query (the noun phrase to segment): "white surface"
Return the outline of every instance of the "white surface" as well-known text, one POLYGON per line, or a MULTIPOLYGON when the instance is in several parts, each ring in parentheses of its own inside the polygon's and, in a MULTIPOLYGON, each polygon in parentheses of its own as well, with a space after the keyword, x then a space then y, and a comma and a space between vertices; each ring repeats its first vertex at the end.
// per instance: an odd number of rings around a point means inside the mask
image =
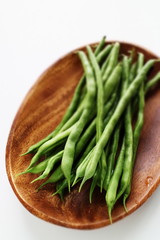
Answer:
POLYGON ((141 208, 131 215, 111 226, 96 230, 88 231, 81 231, 68 229, 50 224, 39 219, 32 215, 24 208, 16 197, 11 188, 6 175, 5 166, 5 147, 9 131, 13 120, 19 106, 25 95, 37 78, 44 70, 47 67, 59 57, 71 50, 87 43, 99 41, 103 35, 107 35, 109 40, 114 39, 132 42, 143 46, 160 55, 160 0, 136 0, 132 1, 122 0, 102 0, 96 1, 78 0, 69 0, 65 1, 59 0, 13 0, 0 0, 0 75, 1 91, 0 110, 1 114, 0 155, 1 164, 0 171, 0 239, 7 240, 13 239, 20 240, 47 240, 56 238, 69 240, 76 239, 78 240, 83 239, 107 239, 140 240, 159 239, 160 233, 160 189, 158 188, 154 194, 141 208))

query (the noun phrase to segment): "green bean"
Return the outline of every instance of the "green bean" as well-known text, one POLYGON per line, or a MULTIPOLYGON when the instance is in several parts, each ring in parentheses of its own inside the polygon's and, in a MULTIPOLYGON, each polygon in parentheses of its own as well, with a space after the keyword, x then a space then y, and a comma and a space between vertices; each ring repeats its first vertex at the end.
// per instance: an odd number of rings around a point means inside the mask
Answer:
POLYGON ((111 95, 114 91, 116 87, 119 83, 121 78, 121 73, 122 69, 121 64, 120 62, 113 70, 107 81, 104 86, 104 99, 105 103, 106 103, 111 95))
POLYGON ((86 114, 87 116, 86 112, 85 115, 83 114, 73 130, 69 136, 66 143, 64 150, 64 152, 62 160, 62 169, 66 178, 68 179, 68 186, 70 186, 70 175, 71 171, 75 156, 74 156, 76 153, 76 143, 78 140, 81 133, 82 132, 86 122, 87 119, 86 114))
POLYGON ((64 125, 70 118, 73 114, 79 102, 80 96, 81 96, 82 88, 84 87, 85 83, 85 76, 83 75, 80 80, 76 88, 71 102, 68 108, 67 109, 66 113, 65 113, 63 118, 61 122, 60 123, 57 128, 58 130, 57 132, 53 131, 53 133, 52 137, 54 137, 57 133, 64 125))
POLYGON ((44 154, 44 157, 47 158, 57 154, 59 152, 63 150, 64 149, 64 145, 66 141, 66 138, 61 139, 63 140, 57 142, 57 143, 54 144, 54 148, 44 154))
MULTIPOLYGON (((111 87, 113 91, 113 87, 115 84, 116 83, 118 84, 120 80, 121 69, 121 65, 119 65, 121 64, 117 65, 115 69, 113 71, 110 77, 109 77, 106 87, 107 85, 106 89, 108 90, 106 96, 105 94, 105 99, 106 101, 107 97, 109 97, 112 91, 109 91, 111 87)), ((111 115, 109 113, 109 118, 106 118, 105 122, 106 121, 105 125, 109 119, 111 115)), ((104 182, 104 171, 102 175, 103 176, 102 178, 104 182)), ((113 99, 115 99, 116 95, 116 92, 115 94, 113 99)), ((113 113, 113 109, 112 108, 111 114, 113 113)), ((103 159, 103 164, 105 160, 106 159, 103 159)), ((101 184, 101 189, 102 187, 102 182, 101 184)), ((105 165, 106 167, 106 164, 105 165)), ((83 183, 82 184, 83 186, 83 183)))
MULTIPOLYGON (((59 194, 61 198, 62 201, 63 199, 63 193, 66 188, 67 188, 68 184, 68 182, 66 178, 63 179, 56 184, 56 192, 53 193, 52 196, 56 196, 54 195, 59 194)), ((73 173, 71 176, 71 183, 72 183, 74 178, 73 173)))
POLYGON ((78 140, 84 128, 88 122, 88 120, 92 111, 93 102, 95 101, 96 90, 96 86, 94 78, 94 74, 91 66, 84 52, 80 51, 79 50, 78 54, 82 63, 85 72, 87 83, 87 89, 86 104, 84 105, 84 109, 80 118, 76 125, 73 129, 68 138, 64 149, 64 152, 61 165, 62 165, 62 172, 63 170, 65 176, 68 180, 68 186, 70 190, 70 179, 71 171, 74 159, 75 151, 75 147, 78 140))
MULTIPOLYGON (((87 146, 87 147, 83 153, 81 157, 81 161, 83 161, 83 160, 95 145, 96 143, 96 136, 93 136, 92 140, 90 142, 87 146)), ((114 111, 114 108, 112 108, 109 112, 105 119, 104 120, 104 124, 105 126, 108 122, 114 111)))
POLYGON ((123 66, 122 70, 123 80, 124 86, 122 88, 121 96, 124 94, 129 85, 129 79, 130 81, 129 76, 130 78, 129 73, 129 60, 127 56, 124 56, 123 59, 123 66))
MULTIPOLYGON (((85 100, 85 98, 83 102, 78 109, 69 120, 69 121, 66 122, 61 129, 61 132, 65 130, 69 127, 73 125, 72 124, 76 122, 79 118, 82 113, 84 105, 85 100)), ((101 61, 105 55, 106 53, 107 55, 108 51, 110 51, 111 46, 109 45, 107 46, 109 47, 103 50, 106 50, 101 52, 97 55, 95 52, 95 56, 98 56, 96 57, 98 62, 102 62, 101 61)))
POLYGON ((132 64, 130 71, 129 78, 129 82, 131 83, 135 77, 136 76, 137 66, 137 62, 136 62, 132 64))
MULTIPOLYGON (((110 154, 108 160, 108 166, 105 183, 105 188, 107 192, 108 190, 108 189, 110 182, 112 178, 112 174, 114 175, 113 166, 114 166, 115 158, 117 153, 118 147, 119 138, 122 125, 122 122, 120 122, 116 128, 113 137, 113 143, 111 143, 111 147, 110 154)), ((122 78, 121 89, 120 97, 122 97, 124 94, 126 90, 129 78, 129 61, 130 59, 125 56, 123 58, 122 78)), ((116 199, 113 199, 113 195, 115 198, 115 194, 111 195, 111 198, 110 200, 110 191, 112 190, 109 190, 108 203, 109 207, 108 209, 108 213, 111 221, 111 206, 115 200, 116 199), (110 201, 112 199, 111 203, 110 201)), ((115 181, 115 185, 117 185, 118 187, 118 182, 116 182, 116 178, 113 178, 115 181)), ((120 161, 119 159, 118 161, 120 161)), ((112 184, 113 186, 113 183, 112 184)), ((114 189, 113 190, 114 192, 114 189)))
POLYGON ((56 191, 51 195, 54 196, 56 195, 59 194, 61 201, 64 201, 64 190, 66 189, 67 185, 67 180, 65 179, 62 180, 64 181, 60 181, 56 183, 56 191))
MULTIPOLYGON (((85 146, 87 142, 93 135, 95 131, 96 119, 94 119, 84 133, 80 139, 76 147, 76 157, 77 157, 85 146)), ((104 116, 106 115, 112 106, 114 102, 116 97, 116 93, 113 93, 109 102, 107 102, 107 103, 104 107, 104 116)))
POLYGON ((29 169, 25 170, 25 171, 18 174, 17 176, 28 173, 32 173, 36 174, 40 173, 44 171, 50 158, 49 156, 48 158, 44 160, 37 165, 29 169))
POLYGON ((77 158, 86 146, 86 145, 89 141, 94 135, 95 134, 95 130, 96 120, 94 119, 87 128, 79 140, 77 144, 76 149, 75 158, 77 158))
MULTIPOLYGON (((118 64, 113 71, 104 87, 104 100, 106 103, 113 92, 115 88, 118 84, 120 80, 121 66, 121 64, 118 64)), ((84 105, 82 104, 75 113, 69 121, 62 127, 61 131, 63 131, 67 129, 67 128, 72 126, 72 124, 76 122, 82 113, 83 109, 83 107, 84 105)), ((93 111, 90 117, 91 118, 97 113, 93 110, 93 111)), ((105 108, 104 106, 104 110, 105 112, 105 108)))
MULTIPOLYGON (((95 119, 94 119, 85 132, 78 143, 77 146, 76 152, 77 152, 76 156, 78 156, 81 150, 85 145, 87 140, 94 134, 95 130, 95 126, 96 122, 95 119)), ((105 126, 108 120, 106 119, 109 119, 113 112, 113 111, 112 109, 110 113, 109 111, 110 109, 115 102, 115 100, 117 96, 117 92, 116 91, 112 94, 111 98, 104 107, 104 115, 105 117, 108 112, 108 117, 106 117, 105 121, 104 119, 104 124, 105 126)), ((119 68, 116 69, 119 71, 119 68)), ((114 80, 113 78, 112 80, 114 80)))
MULTIPOLYGON (((144 94, 144 83, 142 83, 139 91, 138 98, 138 115, 137 120, 133 134, 133 151, 131 167, 128 184, 125 190, 123 198, 123 204, 126 211, 127 211, 126 204, 126 200, 128 197, 130 193, 131 189, 131 183, 133 168, 136 155, 139 139, 143 124, 144 120, 144 113, 143 115, 145 103, 144 94)), ((144 62, 144 55, 140 53, 139 54, 138 59, 138 63, 137 74, 138 74, 143 66, 144 62)))
MULTIPOLYGON (((96 126, 96 140, 97 142, 102 134, 103 128, 104 108, 104 98, 103 85, 101 71, 99 67, 98 63, 90 47, 88 46, 87 45, 87 50, 95 75, 96 82, 97 86, 97 109, 96 126)), ((103 151, 101 158, 101 164, 100 162, 101 170, 101 189, 102 189, 104 178, 104 174, 103 174, 105 170, 106 161, 104 152, 103 151)))
MULTIPOLYGON (((133 164, 135 157, 137 147, 141 130, 141 129, 143 125, 143 110, 139 116, 140 118, 140 126, 139 123, 136 127, 136 134, 135 136, 135 131, 132 137, 133 139, 132 144, 129 145, 132 146, 133 144, 133 150, 132 154, 130 154, 130 158, 132 155, 132 159, 130 159, 130 162, 129 161, 128 168, 129 170, 127 171, 128 175, 128 179, 126 176, 126 180, 123 179, 125 179, 122 174, 122 181, 126 181, 123 183, 121 183, 121 188, 119 193, 117 197, 118 199, 123 192, 124 191, 123 202, 123 204, 126 211, 126 206, 125 204, 126 200, 129 195, 129 192, 131 188, 131 180, 133 168, 133 164), (137 128, 138 126, 138 130, 137 128), (124 190, 125 189, 125 192, 124 190)), ((144 55, 141 53, 139 53, 137 65, 137 74, 138 74, 143 66, 144 62, 144 55)), ((142 105, 144 110, 144 83, 142 82, 139 93, 139 100, 141 103, 141 107, 142 105)), ((125 163, 124 165, 124 170, 125 168, 125 163)), ((131 111, 130 114, 131 116, 131 111)))
MULTIPOLYGON (((108 102, 104 108, 105 112, 107 115, 104 120, 104 127, 107 124, 113 113, 116 107, 117 103, 116 100, 115 102, 117 95, 116 97, 117 93, 115 91, 112 95, 112 97, 110 101, 108 102), (112 104, 113 106, 111 109, 112 104), (110 112, 109 110, 110 108, 110 112)), ((84 159, 95 145, 96 143, 96 136, 93 136, 91 141, 90 142, 87 146, 80 159, 80 161, 81 163, 84 159)), ((94 125, 94 131, 95 129, 95 118, 93 122, 92 122, 94 125)), ((90 125, 88 129, 87 127, 87 133, 89 128, 91 130, 90 125)), ((83 139, 83 135, 82 138, 80 139, 83 139)))
POLYGON ((97 46, 95 50, 95 54, 94 52, 95 56, 96 56, 100 53, 105 44, 106 38, 106 37, 105 35, 97 46))
MULTIPOLYGON (((138 145, 138 143, 141 131, 143 124, 144 119, 142 118, 144 118, 143 114, 144 108, 144 103, 142 97, 139 101, 139 106, 138 115, 134 131, 133 138, 134 143, 133 148, 133 165, 136 157, 136 153, 138 145)), ((127 187, 124 194, 123 199, 123 204, 126 211, 127 211, 126 204, 126 200, 130 194, 131 190, 131 179, 130 179, 127 187)), ((131 175, 132 177, 132 172, 131 175)), ((142 92, 141 93, 142 95, 142 92)))
POLYGON ((105 179, 107 166, 107 162, 105 153, 103 150, 102 155, 99 163, 100 167, 100 173, 101 171, 100 176, 100 191, 102 192, 105 179))
POLYGON ((116 42, 113 47, 111 51, 111 52, 108 64, 106 70, 103 66, 102 69, 102 71, 103 81, 107 81, 108 78, 114 68, 117 64, 119 52, 120 46, 121 45, 117 42, 116 42))
MULTIPOLYGON (((87 143, 94 134, 95 133, 96 119, 97 118, 93 119, 89 126, 87 128, 77 144, 76 149, 76 158, 77 158, 86 145, 87 143)), ((104 107, 104 116, 106 116, 108 114, 108 117, 107 116, 104 121, 104 125, 105 125, 107 121, 106 122, 106 118, 108 119, 109 116, 110 119, 110 117, 113 112, 114 111, 109 112, 109 111, 114 104, 115 102, 115 100, 117 96, 117 92, 115 91, 112 95, 110 99, 104 107)))
MULTIPOLYGON (((77 110, 72 116, 63 126, 60 131, 61 132, 65 130, 74 124, 79 118, 82 113, 85 102, 85 99, 84 99, 80 106, 77 110)), ((101 61, 103 56, 104 56, 104 52, 102 50, 102 54, 100 51, 100 53, 97 57, 97 61, 99 62, 101 61)), ((110 50, 110 45, 108 49, 107 48, 107 53, 109 48, 110 50)), ((91 113, 94 114, 95 114, 95 112, 91 113)), ((106 50, 105 53, 106 55, 106 50)))
POLYGON ((107 166, 106 159, 106 155, 104 151, 102 154, 101 160, 99 164, 93 177, 92 183, 90 188, 89 199, 91 204, 93 192, 96 186, 97 184, 98 186, 98 180, 99 182, 100 192, 102 192, 104 184, 106 173, 107 166))
POLYGON ((96 143, 96 136, 94 136, 91 140, 87 146, 80 159, 81 163, 83 161, 92 149, 95 145, 96 143))
MULTIPOLYGON (((88 155, 87 157, 88 153, 92 154, 90 152, 95 145, 96 143, 96 136, 94 136, 89 144, 86 149, 81 158, 81 162, 86 158, 88 159, 84 169, 85 170, 86 167, 89 162, 88 155)), ((114 104, 112 103, 113 106, 112 107, 108 113, 104 120, 104 126, 108 123, 116 107, 117 103, 116 99, 117 95, 117 94, 116 90, 114 94, 113 92, 112 99, 113 102, 114 101, 114 104)), ((101 182, 100 187, 102 191, 102 183, 103 181, 103 186, 105 186, 104 188, 106 187, 106 183, 104 183, 105 181, 107 165, 106 160, 106 156, 104 159, 103 157, 103 162, 104 160, 105 162, 106 163, 102 162, 102 164, 103 170, 101 174, 101 182)), ((106 106, 110 104, 111 102, 108 102, 106 106)), ((108 154, 104 154, 107 156, 108 156, 108 154)), ((82 175, 81 173, 81 177, 83 177, 82 175)), ((111 147, 106 148, 108 149, 111 147)), ((90 190, 93 191, 93 190, 94 189, 90 190)), ((82 172, 84 173, 84 171, 82 172)))
POLYGON ((87 180, 93 176, 98 163, 103 150, 109 139, 118 121, 125 109, 127 105, 135 94, 137 90, 143 81, 147 73, 154 64, 156 60, 151 59, 145 64, 135 79, 130 85, 123 96, 120 100, 115 111, 112 116, 109 122, 106 126, 104 130, 100 139, 96 145, 96 146, 92 155, 92 161, 90 161, 86 168, 85 173, 83 180, 83 183, 87 180))
POLYGON ((108 215, 111 223, 112 221, 111 212, 117 200, 123 195, 123 205, 127 212, 126 200, 130 194, 135 159, 144 119, 144 99, 145 95, 160 79, 160 71, 149 81, 145 84, 145 80, 148 72, 157 60, 150 60, 144 64, 144 54, 138 54, 138 61, 133 63, 134 57, 133 50, 129 56, 123 56, 123 60, 119 60, 120 43, 105 45, 105 36, 98 45, 94 53, 91 47, 87 46, 87 55, 81 51, 77 52, 84 70, 84 73, 76 88, 69 106, 64 116, 59 124, 54 131, 45 138, 30 147, 24 155, 31 152, 34 153, 28 168, 22 174, 30 172, 30 173, 41 174, 35 179, 32 182, 42 179, 47 179, 39 186, 38 190, 49 183, 56 183, 56 190, 52 195, 59 194, 62 199, 64 192, 67 187, 70 193, 70 187, 75 185, 79 181, 81 181, 79 188, 80 192, 83 185, 87 180, 92 178, 89 195, 89 201, 92 202, 92 198, 95 187, 99 186, 101 193, 103 189, 107 192, 105 197, 108 208, 108 215), (137 119, 133 132, 132 125, 132 119, 135 113, 135 109, 138 109, 137 119), (124 130, 123 141, 120 147, 120 154, 118 147, 121 130, 124 130), (45 157, 45 159, 38 163, 41 157, 45 157), (121 87, 120 94, 116 91, 121 87), (121 128, 123 123, 124 129, 121 128), (134 98, 137 94, 138 98, 134 98))
POLYGON ((37 152, 33 157, 28 168, 29 169, 34 166, 34 165, 39 159, 42 155, 43 154, 47 153, 49 151, 54 148, 54 144, 55 144, 59 141, 60 141, 64 138, 68 137, 68 136, 73 128, 74 128, 74 125, 67 130, 63 132, 58 134, 58 135, 51 139, 46 142, 40 146, 37 152))
MULTIPOLYGON (((29 149, 24 153, 19 156, 23 156, 28 154, 31 153, 36 152, 39 147, 44 143, 50 139, 51 139, 53 135, 52 131, 51 133, 41 140, 35 144, 29 147, 29 149)), ((57 127, 54 131, 55 135, 56 135, 59 130, 60 127, 57 127)))
POLYGON ((156 83, 160 81, 160 72, 159 72, 149 81, 148 81, 145 87, 145 91, 144 89, 145 93, 146 94, 149 90, 149 89, 153 87, 156 83))
POLYGON ((137 66, 137 75, 143 66, 144 64, 144 54, 140 53, 138 53, 138 57, 137 66))
MULTIPOLYGON (((105 41, 105 36, 101 41, 100 43, 96 49, 94 54, 96 57, 98 62, 101 62, 104 57, 105 56, 106 56, 109 51, 110 51, 112 46, 110 45, 108 45, 105 49, 101 51, 101 50, 104 45, 105 41)), ((66 123, 61 129, 61 131, 64 131, 65 130, 78 120, 82 112, 83 108, 83 104, 81 104, 81 106, 77 109, 79 110, 75 112, 71 119, 70 118, 68 122, 66 122, 66 123)), ((83 78, 85 76, 84 74, 83 78)))
MULTIPOLYGON (((101 72, 103 77, 105 70, 106 70, 109 63, 109 61, 111 57, 112 51, 111 51, 103 63, 101 67, 101 72)), ((113 47, 112 46, 112 48, 113 48, 113 47)))
MULTIPOLYGON (((111 174, 113 171, 114 164, 117 151, 118 147, 118 145, 120 130, 121 126, 118 126, 113 136, 113 141, 112 145, 110 142, 110 145, 108 144, 106 157, 108 160, 106 164, 107 164, 107 170, 105 169, 104 183, 103 186, 105 190, 107 190, 109 181, 110 181, 111 174)), ((108 114, 107 118, 104 121, 104 127, 107 124, 111 117, 114 112, 118 102, 117 91, 115 92, 116 96, 114 104, 112 108, 108 114)))
MULTIPOLYGON (((92 198, 94 190, 97 184, 98 178, 100 174, 100 168, 98 167, 95 172, 94 174, 90 188, 89 197, 89 202, 92 203, 92 198)), ((100 186, 101 188, 101 184, 100 182, 100 186)))
POLYGON ((53 169, 56 163, 61 160, 64 151, 63 150, 61 151, 55 155, 52 156, 49 160, 45 169, 45 170, 42 175, 41 175, 37 178, 32 181, 32 183, 39 180, 44 179, 46 178, 53 169))
POLYGON ((105 188, 107 189, 112 175, 114 163, 115 163, 115 159, 117 152, 119 139, 120 133, 120 129, 119 125, 118 125, 114 132, 113 137, 111 144, 110 151, 108 158, 107 164, 108 168, 107 166, 107 171, 105 181, 105 188))
POLYGON ((81 178, 82 177, 83 177, 85 170, 87 165, 90 160, 91 153, 92 153, 94 148, 92 148, 88 155, 87 155, 83 161, 81 161, 81 162, 77 168, 76 170, 76 174, 73 184, 74 186, 77 182, 77 179, 81 178))
MULTIPOLYGON (((114 95, 112 101, 114 99, 114 102, 112 105, 112 108, 107 111, 105 115, 104 124, 104 128, 108 123, 115 110, 118 103, 116 93, 117 93, 117 90, 114 94, 114 95), (116 96, 115 99, 114 97, 115 95, 116 96)), ((107 104, 110 105, 108 104, 112 102, 110 100, 107 104)), ((104 109, 105 111, 105 106, 104 109)))
MULTIPOLYGON (((85 81, 85 76, 83 75, 80 80, 76 88, 71 102, 63 118, 59 124, 53 132, 52 132, 47 136, 35 144, 30 147, 27 152, 21 155, 22 156, 35 151, 44 143, 53 137, 57 136, 56 135, 62 127, 70 118, 73 114, 76 108, 80 98, 82 89, 84 87, 85 81)), ((103 37, 99 44, 97 46, 94 53, 97 58, 98 58, 100 62, 101 60, 106 53, 104 53, 99 56, 98 56, 100 53, 105 44, 105 41, 106 37, 103 37)), ((107 50, 110 51, 110 49, 107 50)))
POLYGON ((99 66, 90 46, 87 46, 87 50, 89 57, 89 59, 92 65, 95 75, 96 82, 97 86, 97 109, 96 126, 96 134, 97 141, 98 141, 102 133, 103 125, 104 107, 103 109, 104 103, 104 98, 103 85, 102 80, 101 71, 99 67, 99 66))
POLYGON ((73 168, 72 173, 74 171, 75 173, 76 170, 83 161, 85 158, 95 145, 95 136, 94 136, 87 146, 84 152, 83 153, 79 158, 77 162, 75 162, 73 168))
MULTIPOLYGON (((108 115, 109 110, 111 109, 115 102, 117 97, 117 91, 118 87, 117 86, 115 90, 113 93, 112 93, 110 98, 106 103, 104 106, 104 115, 105 117, 107 113, 108 115)), ((118 86, 118 84, 116 85, 118 86)))
MULTIPOLYGON (((105 84, 104 89, 104 101, 107 102, 107 101, 113 92, 115 88, 115 86, 119 83, 120 79, 121 65, 122 64, 118 64, 113 71, 105 84)), ((82 113, 85 102, 85 98, 83 102, 78 109, 74 114, 69 121, 67 121, 65 125, 61 128, 61 131, 63 131, 65 130, 77 121, 82 113)), ((94 110, 91 116, 92 118, 95 114, 95 111, 94 110)))
MULTIPOLYGON (((123 166, 123 170, 120 184, 120 188, 116 198, 116 201, 125 191, 127 187, 131 173, 132 166, 133 150, 133 136, 132 123, 131 104, 129 103, 126 109, 124 117, 125 133, 125 157, 123 166)), ((128 87, 130 81, 129 76, 129 61, 127 57, 125 56, 123 60, 124 77, 125 87, 125 91, 128 87)))
POLYGON ((105 197, 108 208, 108 213, 111 224, 112 222, 111 212, 112 210, 116 200, 116 196, 118 188, 119 181, 122 173, 122 169, 124 160, 125 146, 125 139, 124 137, 120 153, 118 157, 114 172, 110 180, 106 194, 106 196, 105 197))
POLYGON ((144 90, 145 94, 147 94, 150 89, 151 91, 153 87, 154 88, 156 84, 160 81, 160 73, 159 71, 156 75, 147 82, 144 90))
POLYGON ((124 192, 126 189, 129 182, 130 174, 131 176, 132 167, 133 149, 133 135, 132 128, 130 123, 131 119, 131 115, 129 111, 128 111, 125 116, 125 160, 123 166, 123 171, 120 186, 120 188, 116 198, 116 202, 124 192))
MULTIPOLYGON (((80 159, 80 163, 82 163, 84 159, 84 163, 86 161, 85 165, 83 169, 83 171, 81 171, 81 174, 77 173, 77 175, 76 179, 80 178, 78 177, 83 177, 83 174, 86 167, 89 161, 88 157, 90 157, 88 156, 87 156, 89 152, 92 150, 96 143, 96 136, 94 136, 87 147, 80 159), (88 158, 86 159, 85 159, 86 157, 88 158)), ((115 109, 117 102, 115 101, 117 96, 116 90, 112 95, 112 97, 110 101, 111 102, 108 102, 105 109, 106 113, 108 112, 108 113, 104 120, 104 125, 106 125, 107 124, 115 109), (112 105, 112 108, 109 112, 109 109, 112 105), (114 101, 114 105, 113 103, 114 101)), ((106 164, 104 164, 103 167, 106 172, 106 164)), ((103 179, 104 175, 103 174, 105 173, 102 173, 102 179, 105 180, 103 179)), ((95 125, 95 120, 94 122, 94 127, 95 125)))
MULTIPOLYGON (((138 53, 138 59, 136 63, 137 66, 135 74, 139 74, 138 73, 144 64, 144 55, 142 53, 138 53)), ((138 100, 137 97, 134 101, 133 105, 133 109, 135 109, 135 110, 132 111, 133 116, 134 114, 136 109, 136 107, 138 104, 138 100)), ((134 79, 132 76, 132 79, 130 78, 132 81, 134 79)), ((143 84, 144 86, 144 83, 143 84)))
POLYGON ((108 44, 98 55, 96 59, 97 59, 98 63, 102 63, 100 62, 103 61, 103 60, 110 52, 113 46, 112 44, 108 44))
MULTIPOLYGON (((111 139, 110 139, 106 147, 105 146, 105 150, 106 160, 108 159, 110 153, 111 143, 111 139)), ((107 190, 107 188, 105 179, 107 175, 108 161, 106 161, 106 164, 107 165, 105 171, 106 169, 105 174, 105 176, 103 184, 103 188, 106 192, 107 190)), ((100 188, 100 183, 98 183, 99 185, 100 188)))
POLYGON ((65 131, 78 121, 83 111, 83 108, 85 103, 85 99, 84 98, 76 112, 72 115, 72 116, 63 126, 60 130, 60 132, 61 132, 65 131))
POLYGON ((129 56, 128 59, 130 68, 131 66, 135 56, 135 49, 133 47, 129 52, 129 56))
MULTIPOLYGON (((146 95, 149 91, 151 89, 160 81, 160 72, 158 72, 153 78, 148 81, 144 87, 144 94, 146 95)), ((138 104, 138 100, 137 97, 133 103, 133 116, 136 111, 137 110, 136 107, 138 104)))
POLYGON ((49 183, 55 183, 64 178, 64 175, 61 169, 61 166, 58 166, 56 169, 47 180, 38 187, 38 191, 39 190, 44 186, 49 183))
POLYGON ((27 152, 21 155, 22 156, 37 150, 39 147, 52 138, 56 136, 60 129, 63 127, 63 129, 63 131, 72 126, 79 117, 81 113, 82 109, 78 109, 78 113, 76 114, 74 114, 74 120, 73 118, 71 122, 70 120, 68 124, 67 125, 67 121, 73 113, 77 104, 79 99, 80 93, 84 84, 85 77, 83 76, 80 81, 75 91, 75 93, 72 100, 71 104, 70 104, 68 109, 67 109, 66 113, 63 118, 59 125, 58 125, 54 131, 49 134, 49 135, 30 147, 27 152), (65 127, 64 128, 63 126, 65 125, 65 127), (66 125, 64 124, 66 123, 66 125), (69 124, 70 122, 70 126, 69 124))

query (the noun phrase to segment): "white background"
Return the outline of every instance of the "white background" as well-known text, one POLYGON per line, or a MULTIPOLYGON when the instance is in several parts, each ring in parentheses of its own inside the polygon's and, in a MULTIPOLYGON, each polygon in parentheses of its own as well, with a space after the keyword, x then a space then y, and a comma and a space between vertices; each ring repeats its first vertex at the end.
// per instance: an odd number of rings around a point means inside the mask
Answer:
POLYGON ((56 238, 70 240, 74 239, 78 240, 83 239, 108 239, 139 240, 160 239, 160 189, 158 188, 151 198, 139 209, 133 214, 111 226, 96 230, 87 231, 68 229, 51 224, 43 221, 30 214, 21 204, 13 192, 8 181, 5 168, 5 148, 10 128, 15 115, 25 95, 40 74, 52 63, 61 56, 69 51, 82 45, 100 40, 102 36, 107 35, 109 40, 122 40, 127 41, 141 45, 160 55, 160 0, 136 0, 132 1, 122 0, 89 0, 56 0, 58 1, 50 0, 0 0, 0 97, 0 164, 0 239, 7 240, 13 239, 20 240, 47 240, 56 238))

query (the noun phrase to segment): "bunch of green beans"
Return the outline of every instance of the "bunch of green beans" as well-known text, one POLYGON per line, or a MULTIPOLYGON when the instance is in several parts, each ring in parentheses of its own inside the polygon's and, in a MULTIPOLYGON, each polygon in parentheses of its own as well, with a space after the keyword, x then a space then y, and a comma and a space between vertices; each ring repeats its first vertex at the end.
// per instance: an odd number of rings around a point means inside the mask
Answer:
POLYGON ((160 71, 152 79, 148 79, 148 73, 152 68, 157 60, 153 59, 146 61, 143 53, 136 53, 132 51, 125 55, 120 53, 120 43, 116 42, 108 45, 104 36, 96 48, 89 46, 86 47, 86 53, 82 51, 77 51, 77 56, 80 60, 84 70, 84 73, 77 86, 70 104, 63 118, 57 127, 50 134, 40 141, 29 148, 25 154, 32 153, 33 156, 27 169, 18 175, 30 173, 36 174, 36 178, 32 182, 44 179, 43 183, 38 188, 38 190, 42 189, 47 184, 53 184, 57 188, 52 195, 59 194, 62 200, 65 192, 70 192, 75 184, 79 184, 79 192, 88 179, 90 182, 89 202, 92 202, 93 193, 95 188, 99 187, 101 192, 105 192, 105 199, 108 210, 108 215, 112 223, 111 212, 119 198, 122 198, 124 208, 127 212, 127 207, 126 202, 130 194, 132 187, 132 178, 138 145, 144 121, 144 117, 145 97, 147 93, 160 79, 160 71))

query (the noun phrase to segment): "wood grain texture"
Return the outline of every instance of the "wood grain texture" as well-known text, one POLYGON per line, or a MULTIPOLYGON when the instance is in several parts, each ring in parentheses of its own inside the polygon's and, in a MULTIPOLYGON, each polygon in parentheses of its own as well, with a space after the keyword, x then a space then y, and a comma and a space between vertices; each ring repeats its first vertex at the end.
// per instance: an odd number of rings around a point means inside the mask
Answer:
MULTIPOLYGON (((29 183, 35 178, 34 174, 27 174, 16 177, 17 174, 25 170, 30 163, 31 155, 20 157, 20 154, 25 153, 29 146, 35 143, 44 137, 52 131, 60 121, 72 97, 73 93, 82 73, 82 68, 79 60, 74 50, 59 60, 44 72, 29 91, 16 115, 15 119, 12 125, 6 149, 6 169, 10 183, 15 193, 23 205, 33 214, 49 222, 71 228, 86 229, 92 229, 102 227, 109 224, 106 204, 104 198, 104 193, 100 194, 98 189, 95 191, 92 204, 89 203, 88 195, 90 184, 89 180, 85 185, 79 194, 76 186, 71 192, 65 196, 64 202, 61 201, 58 196, 50 196, 54 191, 54 185, 50 184, 40 191, 36 193, 36 189, 39 185, 39 181, 32 184, 29 183)), ((146 101, 145 114, 145 121, 139 144, 137 157, 134 171, 132 191, 130 196, 127 202, 128 214, 125 212, 121 202, 117 203, 112 213, 114 222, 126 216, 134 211, 143 204, 158 186, 160 179, 160 91, 158 87, 149 94, 146 101)), ((126 43, 121 43, 121 52, 126 53, 133 47, 138 51, 144 52, 146 60, 150 58, 158 58, 154 54, 149 52, 143 48, 126 43)), ((160 69, 160 63, 157 62, 150 75, 150 77, 160 69)), ((84 47, 80 49, 84 50, 84 47)))

